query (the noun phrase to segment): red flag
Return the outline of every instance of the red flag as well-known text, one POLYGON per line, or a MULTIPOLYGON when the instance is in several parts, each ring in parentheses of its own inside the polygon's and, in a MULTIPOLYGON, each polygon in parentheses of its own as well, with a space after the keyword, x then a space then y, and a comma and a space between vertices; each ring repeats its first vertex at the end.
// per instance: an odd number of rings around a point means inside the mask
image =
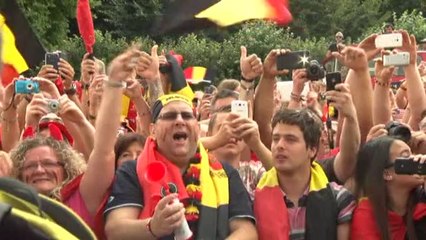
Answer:
POLYGON ((85 46, 87 52, 92 54, 93 52, 93 46, 95 42, 95 37, 93 20, 91 11, 90 6, 89 0, 78 0, 77 7, 77 21, 80 34, 84 42, 85 46))

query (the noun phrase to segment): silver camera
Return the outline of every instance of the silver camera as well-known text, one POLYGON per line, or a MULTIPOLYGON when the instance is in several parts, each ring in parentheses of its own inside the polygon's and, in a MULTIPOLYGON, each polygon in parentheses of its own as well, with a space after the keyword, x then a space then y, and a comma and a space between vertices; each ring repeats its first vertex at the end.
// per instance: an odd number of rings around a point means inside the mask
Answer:
POLYGON ((54 99, 49 99, 48 101, 48 105, 49 113, 57 113, 59 110, 60 104, 58 100, 54 99))

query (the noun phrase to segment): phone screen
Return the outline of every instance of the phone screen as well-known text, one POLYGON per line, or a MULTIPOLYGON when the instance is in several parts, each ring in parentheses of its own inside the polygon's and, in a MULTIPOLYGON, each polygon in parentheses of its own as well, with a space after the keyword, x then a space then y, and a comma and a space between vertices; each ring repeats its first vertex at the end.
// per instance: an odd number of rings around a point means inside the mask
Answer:
POLYGON ((277 68, 278 70, 289 69, 289 70, 296 69, 301 69, 307 67, 307 66, 309 62, 309 51, 296 51, 294 52, 290 52, 283 55, 279 55, 277 58, 277 68))
POLYGON ((340 83, 342 83, 341 77, 341 73, 339 72, 334 72, 326 74, 326 91, 330 91, 335 90, 335 86, 340 83))
POLYGON ((46 53, 45 58, 45 64, 48 65, 52 65, 57 71, 58 69, 58 64, 60 60, 60 57, 58 53, 54 52, 55 53, 46 53))

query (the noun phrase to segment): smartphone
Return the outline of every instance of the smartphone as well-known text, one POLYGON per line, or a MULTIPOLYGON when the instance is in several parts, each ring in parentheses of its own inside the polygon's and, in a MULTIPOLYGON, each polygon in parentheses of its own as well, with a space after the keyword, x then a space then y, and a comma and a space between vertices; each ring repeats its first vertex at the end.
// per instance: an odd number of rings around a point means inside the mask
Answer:
POLYGON ((283 55, 279 55, 276 62, 277 66, 277 70, 290 69, 288 70, 306 68, 309 64, 309 51, 297 51, 293 52, 290 52, 283 55))
POLYGON ((244 118, 248 118, 249 117, 248 110, 248 102, 243 100, 233 100, 231 104, 231 112, 239 115, 244 118))
POLYGON ((415 174, 422 175, 426 175, 426 164, 420 164, 419 162, 415 162, 413 158, 397 158, 395 161, 394 166, 395 172, 396 174, 407 175, 411 175, 415 174))
POLYGON ((207 94, 212 94, 214 92, 215 88, 214 87, 210 85, 210 86, 205 87, 204 89, 204 93, 207 94))
POLYGON ((383 66, 405 66, 409 64, 410 62, 410 53, 406 52, 399 52, 399 53, 388 55, 384 55, 383 58, 383 66))
POLYGON ((327 73, 326 76, 326 91, 330 91, 335 90, 335 86, 338 84, 342 83, 341 74, 340 72, 333 72, 331 73, 327 73))
POLYGON ((60 54, 57 52, 49 52, 45 54, 45 64, 48 65, 52 65, 57 71, 58 69, 58 64, 60 60, 60 54))
POLYGON ((377 36, 375 40, 375 44, 376 48, 392 48, 401 47, 403 43, 402 33, 392 33, 390 34, 384 34, 377 36))

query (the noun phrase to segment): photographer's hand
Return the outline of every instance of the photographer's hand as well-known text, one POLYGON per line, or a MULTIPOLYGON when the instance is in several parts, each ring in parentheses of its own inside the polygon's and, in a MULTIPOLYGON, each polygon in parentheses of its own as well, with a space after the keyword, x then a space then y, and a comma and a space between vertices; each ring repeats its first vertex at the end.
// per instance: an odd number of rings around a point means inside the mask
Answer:
POLYGON ((374 57, 380 53, 381 49, 376 48, 375 45, 375 40, 378 35, 377 34, 373 34, 362 40, 358 47, 364 50, 367 56, 368 61, 369 60, 372 60, 374 57))
POLYGON ((337 52, 333 52, 332 55, 340 61, 341 63, 349 68, 353 69, 355 71, 364 71, 362 70, 368 69, 368 61, 367 56, 364 50, 360 48, 356 47, 345 47, 341 52, 341 53, 337 52))
POLYGON ((267 56, 264 61, 263 68, 263 76, 264 78, 273 79, 278 75, 284 75, 288 73, 289 71, 288 69, 278 70, 277 67, 277 58, 281 55, 283 55, 289 52, 290 52, 290 50, 280 49, 275 49, 270 51, 270 52, 267 56))
POLYGON ((65 89, 67 89, 71 88, 74 80, 74 75, 75 73, 73 67, 65 60, 61 58, 59 64, 58 62, 59 69, 58 67, 60 75, 62 76, 63 82, 65 89))
POLYGON ((39 77, 41 77, 49 80, 53 82, 54 80, 55 82, 59 75, 59 74, 57 70, 51 65, 43 65, 38 74, 36 75, 39 77))
POLYGON ((27 106, 26 114, 25 119, 25 123, 26 127, 31 126, 35 128, 38 126, 39 121, 42 117, 48 113, 48 100, 40 93, 38 93, 33 95, 33 97, 31 101, 27 106))

